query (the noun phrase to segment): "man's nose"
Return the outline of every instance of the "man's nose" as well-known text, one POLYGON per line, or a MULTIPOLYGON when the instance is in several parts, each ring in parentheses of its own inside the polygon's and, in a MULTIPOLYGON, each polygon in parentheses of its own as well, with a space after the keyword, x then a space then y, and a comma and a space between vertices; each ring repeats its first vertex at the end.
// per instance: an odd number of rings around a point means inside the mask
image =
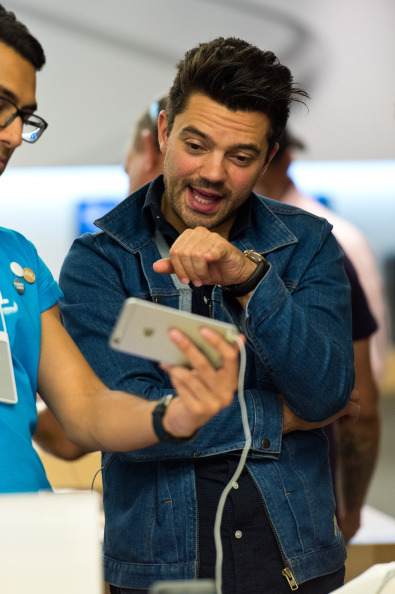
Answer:
POLYGON ((223 155, 218 154, 218 155, 209 154, 202 164, 200 172, 201 177, 213 183, 217 183, 224 182, 226 177, 226 172, 223 155))
POLYGON ((0 142, 1 142, 10 148, 14 149, 19 146, 22 142, 22 130, 23 126, 22 121, 20 117, 16 117, 9 125, 0 131, 0 142))

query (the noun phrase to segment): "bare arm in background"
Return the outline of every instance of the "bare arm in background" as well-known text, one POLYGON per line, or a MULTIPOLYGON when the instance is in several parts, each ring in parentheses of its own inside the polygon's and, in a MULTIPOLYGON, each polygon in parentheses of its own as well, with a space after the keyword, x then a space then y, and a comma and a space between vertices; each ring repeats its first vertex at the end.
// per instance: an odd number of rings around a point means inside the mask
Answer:
POLYGON ((36 431, 33 437, 34 442, 44 451, 56 457, 69 461, 73 461, 79 459, 87 453, 68 439, 62 427, 50 410, 44 403, 37 406, 38 411, 37 426, 36 431))
POLYGON ((378 390, 373 377, 370 361, 369 350, 369 339, 354 341, 354 360, 356 376, 355 388, 359 394, 361 410, 358 422, 352 425, 339 423, 335 425, 336 438, 338 445, 338 453, 337 458, 339 483, 338 488, 338 498, 339 502, 338 517, 339 525, 347 542, 351 539, 360 527, 360 520, 361 510, 365 500, 373 473, 378 453, 380 436, 380 422, 378 406, 378 390))

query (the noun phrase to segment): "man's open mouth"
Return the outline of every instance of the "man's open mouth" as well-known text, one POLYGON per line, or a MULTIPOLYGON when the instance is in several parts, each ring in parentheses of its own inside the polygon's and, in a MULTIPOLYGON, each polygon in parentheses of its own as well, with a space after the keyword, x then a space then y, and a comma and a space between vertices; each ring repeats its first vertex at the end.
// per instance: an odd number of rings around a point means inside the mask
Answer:
POLYGON ((189 186, 189 188, 195 200, 201 204, 204 205, 212 204, 222 199, 222 196, 218 194, 207 191, 199 190, 189 186))

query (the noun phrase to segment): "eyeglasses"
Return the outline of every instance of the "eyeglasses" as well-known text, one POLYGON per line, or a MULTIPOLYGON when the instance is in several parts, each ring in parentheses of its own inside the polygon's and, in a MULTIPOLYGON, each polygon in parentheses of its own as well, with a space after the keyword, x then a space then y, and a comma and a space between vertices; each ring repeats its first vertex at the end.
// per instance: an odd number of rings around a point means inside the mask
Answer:
POLYGON ((22 131, 22 139, 29 143, 33 143, 38 140, 48 126, 47 122, 42 118, 34 114, 26 113, 18 109, 16 105, 11 101, 3 97, 0 97, 0 129, 3 129, 10 125, 18 116, 21 117, 23 126, 22 131))

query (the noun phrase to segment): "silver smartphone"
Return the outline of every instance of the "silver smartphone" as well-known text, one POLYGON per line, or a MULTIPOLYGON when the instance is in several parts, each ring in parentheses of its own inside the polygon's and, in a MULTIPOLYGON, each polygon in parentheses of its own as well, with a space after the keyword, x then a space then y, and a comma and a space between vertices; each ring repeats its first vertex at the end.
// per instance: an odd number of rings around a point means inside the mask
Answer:
POLYGON ((200 333, 201 327, 207 327, 222 335, 230 344, 234 343, 239 333, 237 327, 231 324, 189 313, 135 298, 128 298, 124 303, 113 331, 110 337, 109 344, 113 349, 153 360, 190 367, 190 363, 170 339, 168 333, 171 328, 176 328, 183 332, 199 349, 208 359, 214 368, 218 369, 222 364, 222 357, 211 345, 204 340, 200 333))

